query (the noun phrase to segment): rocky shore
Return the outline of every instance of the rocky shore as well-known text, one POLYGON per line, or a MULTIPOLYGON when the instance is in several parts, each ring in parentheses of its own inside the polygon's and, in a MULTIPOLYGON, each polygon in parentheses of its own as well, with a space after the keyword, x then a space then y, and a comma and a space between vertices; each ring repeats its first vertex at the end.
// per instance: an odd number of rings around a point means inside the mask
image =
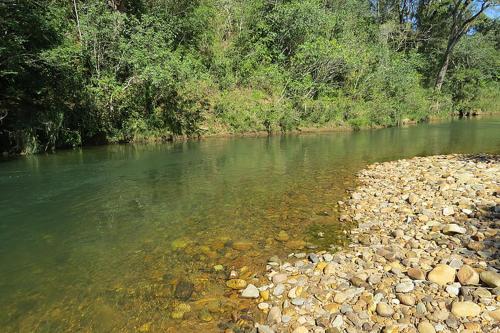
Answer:
POLYGON ((262 319, 253 324, 253 330, 261 333, 284 332, 302 333, 373 332, 500 332, 500 234, 500 156, 476 156, 450 155, 445 156, 419 157, 407 160, 373 164, 358 174, 359 186, 347 202, 338 202, 342 208, 341 223, 356 223, 357 227, 351 231, 352 243, 339 251, 303 252, 291 253, 285 261, 277 257, 269 258, 264 278, 248 281, 232 276, 227 282, 228 288, 240 293, 240 297, 254 301, 262 319))

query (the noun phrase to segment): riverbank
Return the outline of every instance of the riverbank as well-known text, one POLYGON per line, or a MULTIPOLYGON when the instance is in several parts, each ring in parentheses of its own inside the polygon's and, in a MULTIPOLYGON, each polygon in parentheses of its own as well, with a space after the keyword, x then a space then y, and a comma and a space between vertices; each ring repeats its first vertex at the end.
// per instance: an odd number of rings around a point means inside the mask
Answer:
POLYGON ((255 318, 263 318, 254 325, 259 332, 329 333, 336 332, 498 332, 500 317, 500 273, 498 230, 500 223, 500 197, 499 190, 500 158, 496 156, 449 155, 415 158, 371 165, 358 175, 360 184, 348 201, 339 203, 343 208, 341 223, 355 222, 358 226, 351 231, 352 244, 339 252, 291 253, 285 262, 276 257, 270 258, 265 275, 267 283, 250 282, 241 288, 241 297, 255 300, 258 309, 255 318))
POLYGON ((103 137, 97 140, 87 141, 82 144, 68 145, 45 150, 38 150, 34 149, 24 150, 0 151, 0 162, 14 158, 29 155, 53 153, 57 151, 63 151, 109 145, 140 145, 172 143, 178 143, 209 140, 214 139, 228 139, 279 136, 293 136, 309 134, 328 133, 340 133, 373 130, 377 130, 389 128, 402 128, 425 124, 437 124, 461 119, 468 120, 479 119, 487 117, 498 117, 500 113, 488 112, 490 113, 481 113, 461 118, 456 115, 440 116, 430 116, 424 120, 418 120, 402 119, 398 126, 369 125, 353 126, 347 123, 332 123, 315 126, 307 125, 284 131, 274 130, 268 131, 260 130, 237 132, 233 132, 225 130, 220 130, 215 132, 208 130, 202 131, 197 135, 174 135, 167 131, 164 133, 155 133, 147 135, 136 135, 126 140, 122 138, 117 138, 110 140, 103 137))
MULTIPOLYGON (((227 138, 236 138, 282 136, 322 133, 349 132, 372 130, 377 130, 389 128, 401 128, 413 126, 421 124, 434 124, 463 119, 468 120, 477 119, 494 116, 500 116, 500 112, 490 112, 486 113, 476 113, 472 115, 461 117, 457 114, 430 116, 426 119, 416 120, 405 118, 396 126, 371 124, 356 126, 344 122, 323 124, 315 126, 310 124, 291 129, 285 131, 277 130, 264 131, 266 130, 259 130, 238 132, 221 130, 214 132, 208 130, 194 136, 178 135, 174 136, 170 134, 160 135, 155 135, 147 137, 138 136, 134 138, 129 142, 123 142, 121 143, 142 144, 194 141, 201 140, 227 138)), ((112 141, 106 144, 113 144, 112 141)))

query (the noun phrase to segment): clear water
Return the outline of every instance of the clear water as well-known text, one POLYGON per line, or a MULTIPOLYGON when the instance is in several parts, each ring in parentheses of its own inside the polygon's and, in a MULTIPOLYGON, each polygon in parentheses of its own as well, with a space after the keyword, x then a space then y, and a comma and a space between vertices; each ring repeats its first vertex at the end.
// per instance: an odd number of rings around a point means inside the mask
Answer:
POLYGON ((223 288, 228 270, 249 266, 249 276, 271 255, 289 253, 284 243, 273 240, 280 230, 285 230, 292 240, 305 240, 311 244, 322 246, 343 241, 343 226, 337 222, 337 201, 344 198, 346 189, 353 186, 355 173, 368 163, 424 155, 450 153, 500 153, 500 117, 485 118, 351 133, 341 132, 254 138, 208 139, 203 141, 158 145, 130 145, 89 148, 21 158, 0 162, 0 325, 2 332, 133 332, 140 331, 163 332, 216 331, 216 324, 229 318, 229 312, 249 305, 237 301, 237 295, 223 288), (194 282, 194 292, 187 301, 192 310, 181 319, 171 319, 171 313, 180 301, 174 295, 174 287, 181 279, 194 282), (232 249, 231 242, 248 241, 253 244, 251 249, 243 251, 232 249), (199 314, 210 307, 211 318, 201 321, 199 314), (213 265, 224 265, 224 272, 214 272, 213 265), (317 236, 318 229, 325 232, 324 239, 317 236), (188 245, 182 249, 176 248, 178 244, 188 245))

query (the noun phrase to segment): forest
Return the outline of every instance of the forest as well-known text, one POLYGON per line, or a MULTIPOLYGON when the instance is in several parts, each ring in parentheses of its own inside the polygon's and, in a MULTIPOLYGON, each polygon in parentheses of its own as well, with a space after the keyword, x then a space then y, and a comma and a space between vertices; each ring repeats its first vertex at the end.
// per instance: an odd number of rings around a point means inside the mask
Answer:
POLYGON ((214 135, 228 135, 252 132, 280 133, 309 128, 360 128, 394 126, 437 118, 500 111, 500 35, 497 2, 462 0, 128 0, 2 0, 0 7, 0 152, 28 154, 75 146, 111 143, 159 141, 214 135))

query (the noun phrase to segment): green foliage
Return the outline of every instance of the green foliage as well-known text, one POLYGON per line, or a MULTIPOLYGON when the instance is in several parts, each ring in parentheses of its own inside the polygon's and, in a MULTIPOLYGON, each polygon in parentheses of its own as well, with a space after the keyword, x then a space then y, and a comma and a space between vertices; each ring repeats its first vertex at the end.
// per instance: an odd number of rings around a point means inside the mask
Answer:
POLYGON ((495 44, 496 35, 494 31, 486 33, 467 36, 457 45, 451 66, 446 88, 455 103, 455 111, 461 113, 484 111, 488 112, 493 111, 498 111, 498 98, 494 97, 495 88, 498 88, 498 82, 500 78, 500 55, 495 44), (484 104, 486 96, 491 96, 490 104, 484 104))
POLYGON ((430 89, 446 43, 446 30, 438 27, 449 24, 449 6, 434 2, 401 12, 390 2, 355 0, 248 1, 232 0, 76 1, 76 11, 72 2, 48 1, 42 6, 31 0, 0 2, 0 125, 0 151, 31 153, 86 144, 174 139, 179 136, 194 137, 206 134, 289 131, 302 127, 350 126, 356 128, 375 126, 396 126, 407 120, 421 121, 430 117, 475 111, 497 111, 499 103, 499 60, 498 21, 483 17, 460 41, 452 57, 448 76, 442 92, 436 93, 430 89))

